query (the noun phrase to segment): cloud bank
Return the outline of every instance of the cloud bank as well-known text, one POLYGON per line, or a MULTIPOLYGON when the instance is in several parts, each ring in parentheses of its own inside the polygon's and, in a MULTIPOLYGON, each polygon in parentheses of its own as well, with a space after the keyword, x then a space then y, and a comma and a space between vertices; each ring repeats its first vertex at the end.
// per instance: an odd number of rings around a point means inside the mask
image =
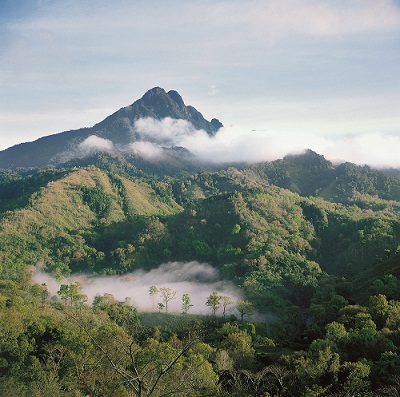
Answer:
POLYGON ((96 152, 107 152, 115 150, 114 145, 111 140, 104 139, 99 137, 95 135, 91 135, 83 141, 78 145, 78 152, 84 155, 88 155, 92 154, 96 152))
POLYGON ((189 122, 182 120, 173 120, 169 118, 158 120, 147 118, 138 120, 135 124, 135 128, 144 138, 156 140, 151 145, 153 153, 158 153, 155 148, 168 145, 185 147, 193 153, 199 160, 215 162, 249 162, 272 161, 291 153, 298 153, 308 149, 313 150, 333 161, 348 161, 361 165, 365 164, 376 167, 400 167, 400 137, 397 135, 372 132, 356 135, 319 135, 311 133, 305 133, 297 134, 259 130, 247 131, 235 126, 222 127, 214 136, 209 136, 204 130, 195 130, 189 122), (157 139, 161 139, 162 144, 157 143, 157 139))
MULTIPOLYGON (((210 308, 205 305, 207 298, 213 291, 217 291, 220 295, 228 295, 235 303, 242 297, 239 289, 229 282, 219 280, 218 271, 210 265, 193 261, 188 263, 172 262, 163 264, 147 273, 141 270, 121 276, 93 277, 79 275, 73 276, 67 280, 60 281, 63 283, 70 283, 78 281, 83 285, 82 293, 87 294, 90 304, 96 295, 102 295, 106 293, 112 294, 117 300, 123 301, 128 297, 134 306, 143 311, 153 311, 153 301, 149 293, 149 287, 154 285, 159 288, 166 287, 176 291, 176 298, 168 303, 169 312, 182 312, 182 294, 189 294, 192 306, 189 312, 195 314, 210 314, 210 308)), ((33 275, 33 280, 38 283, 46 283, 51 295, 56 295, 61 285, 52 276, 37 267, 33 275)), ((155 300, 156 304, 163 301, 159 294, 155 300)), ((231 308, 233 311, 234 303, 231 308)))
POLYGON ((155 143, 147 141, 138 141, 130 144, 126 146, 122 151, 131 152, 147 160, 159 160, 163 159, 163 150, 161 146, 155 143))
POLYGON ((247 131, 241 128, 234 126, 223 127, 213 136, 208 135, 204 130, 196 130, 189 121, 172 119, 168 117, 161 120, 150 118, 139 119, 134 124, 133 129, 142 139, 122 147, 118 147, 109 140, 92 135, 79 144, 75 151, 69 154, 70 157, 83 157, 98 152, 118 151, 122 153, 133 153, 148 161, 161 162, 165 159, 164 149, 176 146, 183 147, 193 153, 198 160, 217 163, 227 163, 242 162, 251 163, 276 160, 288 154, 300 153, 307 149, 313 150, 334 162, 350 162, 360 165, 367 165, 378 168, 387 167, 400 167, 400 136, 393 134, 378 132, 367 132, 362 134, 326 135, 318 135, 314 133, 307 133, 279 132, 260 130, 247 131))
POLYGON ((137 131, 143 139, 152 140, 163 143, 166 145, 174 145, 180 140, 199 132, 195 129, 191 123, 186 120, 180 119, 172 119, 171 117, 167 117, 160 120, 152 118, 142 118, 135 121, 134 126, 135 131, 137 131))

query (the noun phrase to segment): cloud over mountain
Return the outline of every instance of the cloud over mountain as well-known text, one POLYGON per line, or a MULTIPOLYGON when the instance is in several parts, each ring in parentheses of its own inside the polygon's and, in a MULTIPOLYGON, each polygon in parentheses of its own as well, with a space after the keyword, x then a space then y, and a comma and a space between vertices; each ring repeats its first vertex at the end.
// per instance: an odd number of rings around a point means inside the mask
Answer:
POLYGON ((198 133, 201 131, 205 133, 205 130, 196 130, 194 126, 189 121, 181 119, 172 119, 171 117, 167 117, 160 120, 148 117, 149 118, 142 118, 135 121, 134 126, 135 131, 145 140, 153 140, 167 144, 174 145, 181 140, 188 136, 198 133))
POLYGON ((287 130, 274 131, 273 127, 269 130, 247 130, 234 126, 223 127, 217 120, 207 121, 193 106, 186 106, 181 96, 175 91, 167 92, 161 88, 155 87, 145 93, 143 97, 132 104, 119 110, 91 128, 70 131, 45 137, 33 142, 13 147, 0 153, 0 167, 5 168, 11 167, 40 166, 51 164, 57 164, 74 159, 78 159, 98 153, 117 152, 122 155, 135 155, 129 160, 135 162, 135 156, 162 167, 162 162, 170 159, 176 165, 175 169, 179 170, 182 155, 191 153, 193 157, 184 159, 186 165, 193 160, 202 162, 223 163, 271 161, 289 154, 301 152, 310 149, 322 154, 333 161, 346 161, 378 167, 400 167, 400 161, 397 154, 400 150, 400 139, 397 135, 381 132, 372 126, 370 131, 354 135, 328 131, 322 133, 308 132, 294 133, 292 127, 287 130), (188 149, 181 152, 176 148, 188 149))
POLYGON ((115 150, 113 142, 107 139, 101 138, 95 135, 91 135, 83 141, 78 145, 78 151, 84 155, 89 155, 95 152, 100 152, 104 151, 106 152, 115 150))
POLYGON ((225 162, 249 162, 272 161, 291 153, 297 153, 310 149, 323 154, 328 158, 334 161, 347 161, 362 165, 366 164, 377 167, 400 167, 400 160, 397 154, 400 150, 400 137, 378 132, 359 135, 327 136, 312 134, 285 134, 259 130, 247 131, 235 126, 222 127, 215 135, 211 136, 202 130, 197 130, 186 121, 169 119, 157 120, 147 118, 139 120, 134 124, 144 139, 149 139, 152 143, 137 142, 133 145, 147 150, 150 155, 160 155, 162 146, 181 146, 187 148, 200 160, 218 163, 225 162))

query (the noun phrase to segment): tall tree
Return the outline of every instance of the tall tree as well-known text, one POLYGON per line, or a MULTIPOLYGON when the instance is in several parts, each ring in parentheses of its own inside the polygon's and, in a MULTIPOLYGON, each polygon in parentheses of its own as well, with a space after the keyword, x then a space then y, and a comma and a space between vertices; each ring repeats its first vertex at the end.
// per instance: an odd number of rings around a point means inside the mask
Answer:
POLYGON ((93 323, 79 312, 74 311, 67 307, 64 311, 68 319, 77 324, 93 346, 93 351, 102 367, 107 369, 106 373, 112 373, 122 378, 124 386, 131 391, 132 395, 136 397, 149 397, 174 396, 178 397, 212 395, 216 392, 218 378, 205 356, 209 353, 210 349, 199 341, 197 335, 186 340, 181 340, 179 346, 173 346, 168 342, 161 342, 149 337, 142 343, 134 339, 125 330, 114 323, 108 323, 93 327, 93 323))
POLYGON ((229 306, 233 304, 232 298, 226 295, 222 295, 224 296, 221 296, 221 303, 223 311, 223 316, 224 320, 226 316, 226 311, 228 307, 229 306))
POLYGON ((159 290, 157 286, 154 285, 149 287, 149 293, 152 298, 152 305, 153 311, 155 308, 155 299, 159 292, 159 290))
POLYGON ((244 315, 252 315, 250 314, 254 313, 254 307, 252 303, 253 302, 241 300, 239 301, 238 302, 236 308, 239 312, 241 317, 242 322, 244 318, 244 315))
POLYGON ((163 287, 159 289, 165 306, 166 313, 168 313, 168 302, 170 302, 173 298, 174 300, 177 292, 167 287, 163 287))
POLYGON ((213 291, 208 297, 206 302, 206 306, 208 306, 211 308, 213 316, 214 315, 216 315, 216 313, 220 307, 221 304, 220 304, 222 297, 215 291, 213 291))
POLYGON ((374 321, 379 329, 383 328, 385 324, 389 314, 390 308, 389 303, 387 300, 386 296, 382 294, 378 294, 370 297, 369 302, 369 306, 370 312, 374 321))
POLYGON ((189 311, 190 307, 194 306, 191 304, 191 300, 189 294, 185 293, 187 294, 183 294, 182 299, 182 313, 185 314, 189 311))
POLYGON ((36 303, 40 301, 42 305, 42 307, 45 303, 47 298, 48 298, 49 294, 46 284, 33 284, 30 289, 30 295, 34 298, 34 302, 36 303))
POLYGON ((76 283, 66 284, 61 284, 60 289, 57 293, 60 295, 61 299, 65 301, 66 305, 68 300, 69 301, 71 306, 84 303, 87 301, 87 297, 85 294, 81 294, 82 285, 78 282, 74 282, 76 283))

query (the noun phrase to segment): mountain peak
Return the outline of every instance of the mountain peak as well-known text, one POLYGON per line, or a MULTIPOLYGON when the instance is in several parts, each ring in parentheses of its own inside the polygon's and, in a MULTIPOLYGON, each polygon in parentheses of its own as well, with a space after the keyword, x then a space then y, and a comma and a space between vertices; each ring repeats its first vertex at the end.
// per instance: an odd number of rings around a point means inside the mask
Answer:
MULTIPOLYGON (((174 119, 182 119, 190 122, 195 128, 204 130, 210 135, 214 135, 223 124, 206 120, 201 113, 192 106, 188 105, 185 105, 183 98, 177 91, 171 90, 167 92, 162 87, 154 87, 146 92, 143 97, 135 102, 130 106, 124 109, 124 117, 128 117, 132 123, 139 118, 145 118, 149 117, 160 120, 167 117, 174 119)), ((115 117, 113 115, 109 117, 115 117)))
POLYGON ((148 103, 154 102, 160 100, 160 99, 168 101, 171 100, 175 102, 178 106, 182 110, 185 106, 184 102, 181 96, 177 91, 173 90, 168 91, 168 94, 163 88, 159 87, 154 87, 146 92, 141 99, 145 102, 148 103))
POLYGON ((163 88, 159 87, 154 87, 146 92, 143 96, 142 99, 146 101, 150 101, 159 96, 165 95, 167 94, 166 92, 163 88))
POLYGON ((174 90, 170 90, 168 93, 171 99, 175 101, 181 109, 185 106, 184 102, 182 98, 178 92, 174 90))
POLYGON ((136 128, 136 121, 143 118, 152 118, 158 120, 166 118, 185 120, 192 124, 195 129, 205 131, 212 136, 223 126, 218 120, 207 121, 201 113, 192 106, 187 106, 178 92, 174 90, 167 92, 162 87, 154 87, 146 92, 143 96, 132 104, 117 111, 92 127, 59 133, 41 138, 39 140, 22 145, 18 145, 0 152, 0 168, 26 167, 45 166, 49 164, 57 164, 63 161, 64 154, 73 152, 80 144, 92 135, 107 140, 110 147, 123 147, 142 139, 136 128))

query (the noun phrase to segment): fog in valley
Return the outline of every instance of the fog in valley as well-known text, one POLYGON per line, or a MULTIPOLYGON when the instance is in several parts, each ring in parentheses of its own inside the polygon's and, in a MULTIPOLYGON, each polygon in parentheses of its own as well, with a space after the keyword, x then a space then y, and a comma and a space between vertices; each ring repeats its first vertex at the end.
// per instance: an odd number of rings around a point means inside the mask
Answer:
POLYGON ((172 262, 162 264, 157 268, 147 272, 140 270, 120 276, 103 276, 73 275, 59 282, 51 275, 44 272, 38 265, 35 269, 33 276, 34 282, 47 285, 51 296, 56 296, 61 284, 67 284, 78 282, 83 286, 82 293, 88 295, 88 302, 91 303, 96 295, 111 294, 119 301, 125 301, 127 298, 129 303, 142 311, 158 311, 158 303, 162 301, 161 293, 155 296, 153 308, 153 299, 149 292, 149 288, 153 286, 169 288, 176 292, 175 298, 168 303, 168 312, 182 313, 182 294, 189 294, 192 306, 188 313, 197 314, 211 314, 211 309, 205 304, 209 295, 214 291, 221 295, 229 296, 234 303, 227 308, 227 314, 232 313, 237 314, 235 309, 236 302, 242 298, 238 288, 228 281, 221 281, 216 269, 207 264, 193 261, 188 263, 172 262))

